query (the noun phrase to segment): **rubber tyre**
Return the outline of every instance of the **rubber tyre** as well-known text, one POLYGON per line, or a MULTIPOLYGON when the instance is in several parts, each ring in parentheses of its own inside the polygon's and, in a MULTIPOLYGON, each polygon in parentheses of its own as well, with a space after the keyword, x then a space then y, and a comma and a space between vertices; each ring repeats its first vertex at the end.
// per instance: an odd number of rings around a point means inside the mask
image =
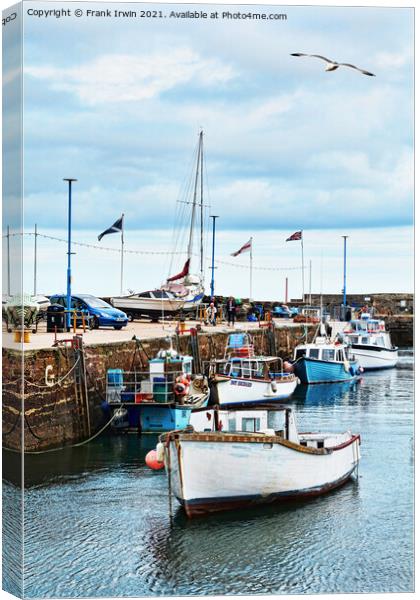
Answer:
POLYGON ((93 330, 94 329, 99 329, 99 322, 97 317, 92 317, 91 323, 91 327, 89 327, 93 330))
POLYGON ((121 325, 114 325, 114 329, 117 330, 121 330, 123 326, 121 325))

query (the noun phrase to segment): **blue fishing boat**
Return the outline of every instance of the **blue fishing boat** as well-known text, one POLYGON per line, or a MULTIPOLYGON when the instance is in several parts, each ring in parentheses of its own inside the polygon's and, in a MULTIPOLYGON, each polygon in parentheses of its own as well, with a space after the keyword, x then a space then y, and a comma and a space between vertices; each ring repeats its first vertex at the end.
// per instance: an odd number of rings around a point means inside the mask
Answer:
POLYGON ((188 424, 192 410, 207 405, 210 394, 206 379, 202 376, 192 374, 193 357, 184 355, 178 355, 172 348, 167 351, 163 350, 159 352, 157 357, 149 361, 149 368, 147 372, 134 371, 128 372, 121 369, 109 369, 107 375, 107 406, 111 409, 113 417, 112 428, 118 431, 137 431, 143 433, 156 433, 185 428, 188 424))
POLYGON ((339 382, 356 380, 363 372, 353 354, 349 354, 349 348, 346 344, 338 343, 332 343, 322 338, 318 338, 314 343, 302 344, 296 347, 294 354, 294 371, 302 383, 307 384, 339 382))

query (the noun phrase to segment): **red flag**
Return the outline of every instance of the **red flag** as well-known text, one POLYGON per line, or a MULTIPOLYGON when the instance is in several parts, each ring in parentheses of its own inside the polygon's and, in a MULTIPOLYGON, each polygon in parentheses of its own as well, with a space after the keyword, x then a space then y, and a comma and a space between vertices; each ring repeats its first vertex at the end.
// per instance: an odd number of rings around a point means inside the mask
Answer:
POLYGON ((294 241, 301 240, 302 238, 302 231, 297 231, 288 238, 287 237, 286 242, 290 241, 294 241))
POLYGON ((230 255, 235 257, 244 252, 246 252, 251 251, 252 245, 252 238, 250 238, 250 240, 245 244, 237 251, 230 255))
POLYGON ((167 279, 167 282, 170 282, 178 280, 188 275, 189 273, 190 259, 188 259, 185 264, 182 271, 178 274, 167 279))

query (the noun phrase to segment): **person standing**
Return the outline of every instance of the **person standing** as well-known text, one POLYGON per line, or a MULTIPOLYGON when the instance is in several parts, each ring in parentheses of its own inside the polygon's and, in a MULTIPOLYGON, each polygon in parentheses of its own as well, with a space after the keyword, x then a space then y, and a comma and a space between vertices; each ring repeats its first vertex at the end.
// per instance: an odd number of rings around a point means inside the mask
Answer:
POLYGON ((211 325, 216 326, 216 322, 217 310, 213 302, 211 302, 207 309, 206 314, 207 312, 207 320, 211 325))
POLYGON ((226 307, 227 313, 228 325, 232 325, 233 327, 235 323, 236 311, 236 303, 233 297, 232 296, 228 298, 228 299, 226 307))

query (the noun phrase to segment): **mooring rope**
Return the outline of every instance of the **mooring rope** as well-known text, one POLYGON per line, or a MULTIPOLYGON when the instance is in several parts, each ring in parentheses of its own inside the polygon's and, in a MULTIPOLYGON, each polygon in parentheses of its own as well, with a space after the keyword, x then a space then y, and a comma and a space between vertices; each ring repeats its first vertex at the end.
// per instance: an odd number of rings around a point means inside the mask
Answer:
MULTIPOLYGON (((118 415, 114 413, 110 420, 98 431, 92 436, 86 440, 78 443, 45 450, 35 451, 24 451, 24 455, 37 455, 54 452, 61 451, 63 450, 82 446, 89 443, 99 436, 115 419, 118 415)), ((6 447, 2 445, 2 449, 15 453, 21 454, 21 451, 6 447)))

